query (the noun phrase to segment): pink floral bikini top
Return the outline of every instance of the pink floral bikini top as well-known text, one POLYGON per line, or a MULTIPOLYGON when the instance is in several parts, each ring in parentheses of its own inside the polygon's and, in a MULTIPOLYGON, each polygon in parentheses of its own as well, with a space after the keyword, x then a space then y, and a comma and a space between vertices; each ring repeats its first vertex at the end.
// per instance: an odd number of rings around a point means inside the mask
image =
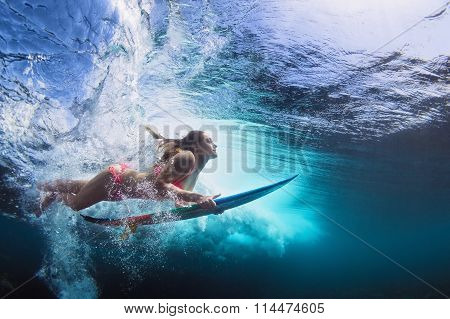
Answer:
MULTIPOLYGON (((184 189, 182 185, 182 182, 191 174, 189 174, 184 177, 175 181, 172 181, 172 185, 173 185, 181 189, 184 189)), ((155 175, 155 176, 159 176, 162 170, 162 165, 157 164, 153 167, 153 171, 155 175)))

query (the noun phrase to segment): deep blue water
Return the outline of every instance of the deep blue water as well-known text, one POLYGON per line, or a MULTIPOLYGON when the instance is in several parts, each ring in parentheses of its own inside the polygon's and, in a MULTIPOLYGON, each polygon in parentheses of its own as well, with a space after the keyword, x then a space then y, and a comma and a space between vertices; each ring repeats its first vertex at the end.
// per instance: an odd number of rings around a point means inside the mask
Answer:
MULTIPOLYGON (((30 278, 34 278, 7 297, 108 298, 118 297, 271 298, 442 298, 450 295, 448 272, 450 265, 450 135, 448 97, 448 13, 440 1, 290 1, 78 1, 0 1, 0 174, 1 178, 0 221, 0 294, 7 294, 30 278), (121 230, 86 224, 77 214, 62 205, 54 205, 39 219, 32 214, 38 196, 35 186, 38 181, 59 178, 89 178, 109 164, 125 161, 144 171, 156 156, 148 137, 140 135, 139 125, 151 123, 167 136, 178 136, 189 127, 206 130, 217 140, 219 157, 201 176, 197 191, 228 195, 270 183, 299 172, 299 177, 281 190, 255 202, 217 216, 141 228, 127 241, 119 240, 121 230)), ((84 212, 94 216, 109 216, 162 209, 163 203, 127 201, 120 203, 100 203, 84 212)))

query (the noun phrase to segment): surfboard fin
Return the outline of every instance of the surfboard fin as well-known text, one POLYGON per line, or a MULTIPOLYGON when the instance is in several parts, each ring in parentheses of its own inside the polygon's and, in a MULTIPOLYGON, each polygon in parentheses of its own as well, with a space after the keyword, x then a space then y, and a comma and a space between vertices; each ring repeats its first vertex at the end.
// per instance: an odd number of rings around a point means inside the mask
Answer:
POLYGON ((135 233, 137 229, 138 225, 133 223, 134 224, 126 224, 123 232, 120 236, 119 238, 122 240, 127 240, 130 236, 130 235, 135 233))

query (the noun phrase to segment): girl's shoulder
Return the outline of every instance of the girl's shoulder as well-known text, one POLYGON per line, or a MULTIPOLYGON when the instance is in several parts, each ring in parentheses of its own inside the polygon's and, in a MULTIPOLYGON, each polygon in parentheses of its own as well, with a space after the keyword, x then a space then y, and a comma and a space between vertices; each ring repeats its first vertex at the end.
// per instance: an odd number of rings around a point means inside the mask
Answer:
POLYGON ((195 164, 195 157, 194 155, 191 151, 187 150, 179 149, 167 159, 160 159, 157 161, 155 163, 152 167, 151 171, 155 172, 157 175, 165 166, 170 165, 174 165, 179 166, 180 164, 192 166, 195 164))
POLYGON ((183 160, 184 161, 188 160, 189 161, 194 161, 195 163, 195 157, 192 151, 180 149, 178 149, 176 153, 171 157, 171 161, 183 160))

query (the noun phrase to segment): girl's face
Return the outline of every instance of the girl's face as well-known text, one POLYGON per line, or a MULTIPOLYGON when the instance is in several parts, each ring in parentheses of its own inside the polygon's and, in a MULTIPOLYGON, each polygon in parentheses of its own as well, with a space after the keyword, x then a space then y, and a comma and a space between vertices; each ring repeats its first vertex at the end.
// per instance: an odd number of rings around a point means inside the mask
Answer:
POLYGON ((216 158, 217 156, 217 146, 213 141, 206 133, 202 133, 202 137, 199 144, 202 155, 204 155, 210 158, 216 158))

